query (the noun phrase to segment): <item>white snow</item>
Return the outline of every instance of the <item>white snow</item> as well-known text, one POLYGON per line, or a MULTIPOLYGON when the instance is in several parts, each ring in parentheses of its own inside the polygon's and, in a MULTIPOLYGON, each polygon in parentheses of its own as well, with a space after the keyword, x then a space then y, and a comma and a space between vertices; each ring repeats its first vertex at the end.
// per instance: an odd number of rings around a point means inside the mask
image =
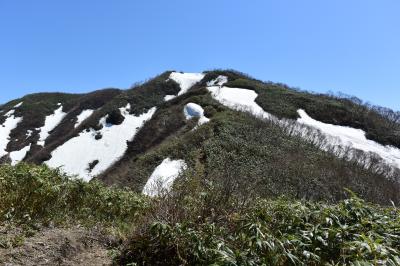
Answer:
POLYGON ((84 110, 77 116, 77 121, 75 125, 73 126, 76 128, 81 125, 82 122, 88 118, 93 114, 94 110, 88 109, 84 110))
POLYGON ((204 110, 200 105, 193 103, 189 103, 185 105, 184 110, 184 114, 187 120, 197 117, 199 118, 198 124, 199 126, 205 123, 209 122, 209 118, 205 117, 204 114, 204 110))
POLYGON ((14 106, 14 108, 18 108, 19 107, 24 103, 22 102, 18 103, 18 104, 14 106))
POLYGON ((324 123, 316 120, 310 117, 305 111, 300 109, 297 113, 301 116, 297 121, 302 124, 308 125, 321 131, 325 135, 327 136, 332 144, 343 147, 347 147, 363 151, 368 153, 371 152, 376 154, 380 156, 387 163, 395 167, 400 168, 400 149, 390 146, 384 146, 374 141, 366 139, 366 134, 363 130, 354 128, 324 123))
POLYGON ((60 103, 59 105, 60 107, 54 111, 54 113, 48 116, 46 116, 44 126, 39 129, 40 131, 40 135, 39 142, 38 140, 37 144, 44 147, 45 141, 49 135, 49 132, 53 130, 63 119, 66 115, 67 114, 62 111, 63 107, 60 103))
POLYGON ((169 158, 167 158, 162 161, 162 163, 156 167, 143 189, 142 193, 151 197, 155 197, 160 195, 160 193, 170 191, 175 180, 179 175, 183 171, 188 168, 184 160, 172 160, 169 158))
POLYGON ((14 114, 15 110, 11 110, 5 114, 6 119, 4 123, 0 126, 0 158, 8 153, 6 150, 7 146, 10 141, 10 134, 12 130, 16 128, 18 124, 22 121, 22 117, 15 117, 14 114))
POLYGON ((207 81, 207 86, 221 86, 228 82, 228 78, 225 76, 221 75, 219 76, 215 79, 208 82, 207 81))
POLYGON ((247 89, 236 88, 213 86, 208 87, 208 89, 211 93, 214 98, 221 103, 226 106, 239 111, 247 111, 258 117, 265 118, 269 118, 272 116, 263 110, 255 101, 258 95, 255 91, 247 89))
POLYGON ((122 124, 118 125, 114 125, 106 124, 106 116, 100 120, 100 124, 104 127, 97 131, 93 129, 83 131, 76 137, 72 138, 52 152, 52 158, 48 161, 44 163, 51 167, 59 167, 66 173, 72 175, 77 175, 87 181, 91 179, 95 176, 103 172, 122 157, 127 149, 127 141, 131 141, 144 123, 152 117, 156 110, 155 106, 148 111, 139 116, 129 115, 130 106, 129 104, 125 107, 120 108, 121 113, 125 118, 122 124), (99 161, 90 172, 88 165, 96 160, 99 161), (94 136, 101 134, 102 138, 96 140, 94 136))
POLYGON ((12 162, 11 163, 12 165, 16 165, 16 164, 24 159, 27 153, 30 149, 31 148, 31 144, 29 144, 29 145, 25 147, 18 151, 14 151, 9 153, 12 162))
POLYGON ((15 111, 16 110, 12 109, 11 110, 7 112, 4 116, 6 117, 10 117, 10 116, 14 115, 15 111))
POLYGON ((33 132, 32 130, 27 130, 26 134, 26 138, 28 138, 32 136, 33 132))
MULTIPOLYGON (((345 148, 349 148, 363 151, 367 153, 374 153, 378 155, 388 164, 395 167, 400 168, 400 149, 390 146, 385 146, 366 138, 364 130, 328 124, 317 121, 308 116, 304 110, 298 110, 300 117, 297 121, 299 123, 299 127, 293 127, 294 132, 303 138, 308 139, 308 137, 302 133, 306 133, 305 128, 302 128, 301 125, 306 125, 318 130, 327 137, 331 146, 345 148)), ((247 89, 224 87, 222 81, 218 84, 218 80, 223 80, 220 78, 208 83, 210 86, 208 88, 214 98, 224 105, 233 109, 240 111, 247 111, 260 118, 263 118, 271 120, 284 127, 288 122, 284 120, 280 120, 262 109, 255 101, 258 95, 255 91, 247 89)), ((327 151, 329 147, 325 147, 327 151)))
POLYGON ((176 95, 167 95, 164 97, 164 101, 168 101, 176 97, 176 95))
MULTIPOLYGON (((172 72, 168 78, 173 80, 179 84, 181 89, 178 94, 177 96, 179 96, 185 93, 195 84, 203 79, 205 75, 202 73, 186 73, 172 72)), ((165 102, 166 101, 170 100, 176 97, 175 95, 166 95, 164 98, 165 102)))

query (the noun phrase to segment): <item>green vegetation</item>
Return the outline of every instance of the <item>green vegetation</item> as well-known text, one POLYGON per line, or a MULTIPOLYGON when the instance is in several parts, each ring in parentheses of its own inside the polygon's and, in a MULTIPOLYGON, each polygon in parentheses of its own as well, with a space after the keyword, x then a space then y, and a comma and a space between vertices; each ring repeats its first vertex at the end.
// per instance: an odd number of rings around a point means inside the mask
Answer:
MULTIPOLYGON (((12 104, 23 103, 20 107, 16 109, 15 114, 18 117, 22 117, 24 118, 20 125, 22 132, 27 129, 38 128, 43 126, 45 122, 45 117, 52 114, 59 107, 57 103, 61 103, 63 107, 63 111, 66 112, 70 111, 77 102, 82 95, 78 94, 54 93, 38 93, 34 94, 28 95, 18 100, 12 102, 12 104)), ((13 105, 7 104, 12 109, 13 105)))
MULTIPOLYGON (((240 212, 232 212, 221 215, 212 213, 204 218, 201 211, 207 211, 211 206, 203 204, 208 195, 203 195, 203 201, 195 198, 188 200, 184 206, 177 204, 175 208, 180 209, 186 208, 185 213, 191 213, 191 217, 186 216, 177 222, 159 220, 150 224, 143 230, 137 232, 126 246, 118 260, 119 264, 142 265, 400 265, 400 211, 394 208, 385 208, 369 205, 354 196, 335 205, 298 201, 276 200, 271 201, 261 200, 240 212)), ((179 212, 179 209, 169 213, 170 217, 179 212)))
POLYGON ((294 119, 298 118, 297 109, 304 109, 312 117, 322 122, 363 129, 367 134, 367 138, 374 140, 382 144, 400 147, 400 114, 385 108, 371 106, 354 97, 343 95, 314 94, 303 91, 292 89, 285 85, 269 82, 266 83, 247 78, 238 78, 229 82, 226 86, 250 89, 256 91, 259 95, 255 101, 265 110, 281 118, 289 118, 294 119))
POLYGON ((350 198, 334 204, 284 198, 268 199, 231 193, 216 183, 208 182, 207 186, 200 185, 201 178, 192 172, 182 176, 176 184, 173 192, 156 199, 149 199, 127 190, 106 187, 97 182, 87 183, 70 178, 44 166, 33 166, 25 164, 14 166, 0 166, 0 226, 7 226, 12 230, 15 226, 25 228, 23 233, 16 235, 11 239, 0 239, 0 248, 14 247, 23 245, 26 238, 32 237, 43 226, 64 226, 83 225, 89 227, 98 226, 119 230, 119 236, 126 241, 114 243, 112 252, 115 262, 120 265, 400 265, 400 211, 394 207, 383 207, 366 203, 350 192, 350 198))
POLYGON ((370 202, 388 205, 392 199, 397 205, 400 201, 400 187, 395 178, 389 180, 385 173, 373 170, 382 168, 379 161, 365 169, 362 164, 369 157, 360 155, 357 163, 338 158, 334 153, 325 152, 319 148, 325 141, 323 136, 316 135, 314 142, 310 143, 299 137, 288 135, 285 129, 269 121, 263 121, 248 114, 230 110, 219 105, 208 94, 198 95, 193 94, 175 104, 162 108, 156 113, 153 119, 146 124, 135 138, 132 148, 122 161, 118 163, 101 178, 109 184, 117 184, 130 187, 140 192, 154 168, 166 158, 184 159, 196 176, 200 176, 201 186, 207 186, 208 182, 224 187, 226 193, 246 195, 250 194, 266 198, 274 198, 282 195, 296 199, 319 200, 336 202, 345 198, 344 188, 348 188, 370 202), (215 110, 210 122, 193 131, 196 120, 186 123, 182 113, 183 107, 188 101, 200 104, 203 108, 215 110), (159 132, 165 135, 159 136, 159 132))
MULTIPOLYGON (((121 239, 129 239, 114 252, 116 263, 134 265, 400 265, 400 212, 395 206, 400 204, 399 172, 392 172, 377 158, 360 152, 356 158, 350 159, 350 151, 323 151, 326 141, 322 135, 310 131, 313 137, 307 140, 290 133, 293 124, 289 121, 285 126, 224 107, 212 98, 205 86, 206 82, 220 75, 228 76, 228 86, 255 90, 259 96, 256 101, 265 110, 281 118, 297 119, 297 109, 305 109, 310 116, 324 122, 365 129, 370 139, 400 147, 399 115, 392 111, 364 105, 357 99, 315 94, 294 90, 284 85, 258 81, 236 71, 212 71, 187 93, 165 103, 164 95, 177 94, 179 87, 173 80, 167 81, 170 71, 125 91, 110 89, 83 95, 45 94, 30 95, 23 99, 24 103, 15 113, 24 115, 24 120, 12 134, 9 150, 18 149, 35 142, 36 133, 26 139, 26 130, 40 127, 45 116, 53 112, 59 101, 69 113, 52 133, 43 149, 34 145, 27 158, 29 162, 39 163, 49 158, 51 151, 89 126, 97 129, 99 118, 109 114, 107 122, 119 125, 124 119, 118 108, 130 103, 132 114, 138 115, 155 106, 157 110, 152 119, 146 123, 128 145, 127 153, 113 166, 95 180, 87 183, 43 166, 34 166, 23 163, 16 166, 0 165, 0 228, 27 228, 25 232, 1 243, 8 243, 12 246, 22 245, 24 239, 44 227, 68 227, 72 226, 97 227, 118 233, 121 239), (156 199, 151 199, 139 194, 154 168, 167 157, 174 159, 183 159, 189 167, 175 182, 171 192, 156 199), (182 110, 189 101, 202 105, 210 122, 194 129, 197 120, 186 121, 182 110), (77 129, 73 127, 77 116, 83 109, 96 109, 95 113, 77 129)), ((2 108, 11 107, 20 102, 15 100, 2 108)), ((89 167, 94 167, 98 161, 94 160, 89 167)))
POLYGON ((131 107, 130 113, 139 116, 153 107, 161 105, 164 101, 164 96, 170 94, 174 95, 178 93, 180 89, 179 85, 175 82, 171 80, 167 80, 169 76, 170 72, 166 72, 144 83, 138 83, 128 90, 123 91, 117 96, 106 103, 95 115, 88 119, 85 128, 98 128, 98 123, 100 118, 120 111, 118 109, 125 106, 129 103, 131 107))
POLYGON ((148 207, 148 201, 143 197, 125 189, 108 188, 98 182, 87 183, 78 179, 71 179, 58 171, 50 169, 45 166, 33 166, 23 163, 14 167, 6 165, 0 166, 0 223, 42 225, 56 224, 63 225, 79 224, 91 226, 98 224, 118 227, 128 223, 132 223, 141 212, 148 207))
MULTIPOLYGON (((28 95, 20 99, 14 100, 2 106, 5 111, 15 109, 15 117, 23 117, 22 121, 18 124, 18 128, 12 131, 10 135, 11 141, 6 149, 9 151, 19 150, 28 145, 33 141, 37 141, 39 138, 36 128, 39 128, 43 126, 45 122, 45 117, 52 114, 58 107, 58 103, 63 104, 63 111, 66 112, 70 111, 73 106, 82 95, 76 94, 54 93, 39 93, 28 95), (27 139, 26 134, 27 130, 32 130, 31 136, 27 139), (20 103, 24 102, 20 107, 14 108, 15 105, 20 103)), ((0 116, 0 125, 4 122, 5 118, 4 116, 0 116)))

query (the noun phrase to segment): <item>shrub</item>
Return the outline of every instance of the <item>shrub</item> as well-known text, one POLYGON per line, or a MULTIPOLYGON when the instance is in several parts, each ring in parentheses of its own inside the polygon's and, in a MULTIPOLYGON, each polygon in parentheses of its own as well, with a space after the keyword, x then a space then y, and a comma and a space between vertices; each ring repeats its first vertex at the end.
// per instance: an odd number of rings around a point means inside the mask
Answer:
POLYGON ((45 166, 33 166, 23 163, 14 167, 6 165, 0 166, 0 223, 4 222, 23 223, 37 223, 48 224, 52 223, 69 224, 94 224, 99 223, 107 225, 117 225, 120 223, 132 223, 140 213, 148 207, 148 201, 143 197, 126 189, 109 188, 96 181, 88 183, 78 179, 72 179, 62 174, 57 170, 52 170, 45 166))
MULTIPOLYGON (((302 201, 272 200, 260 200, 242 212, 237 213, 233 212, 216 218, 211 215, 202 219, 181 220, 174 223, 167 221, 155 221, 144 229, 137 232, 126 246, 116 262, 121 264, 148 265, 340 265, 400 265, 400 212, 395 208, 383 208, 367 204, 354 195, 350 198, 335 205, 302 201)), ((193 211, 197 214, 197 204, 176 205, 176 208, 189 208, 188 212, 193 211)))

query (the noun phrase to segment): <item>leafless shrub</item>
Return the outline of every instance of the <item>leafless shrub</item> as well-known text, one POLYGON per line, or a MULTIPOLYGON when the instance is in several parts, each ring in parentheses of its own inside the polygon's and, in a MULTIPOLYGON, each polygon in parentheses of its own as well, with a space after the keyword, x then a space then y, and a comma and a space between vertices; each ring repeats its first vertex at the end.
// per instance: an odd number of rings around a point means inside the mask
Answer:
MULTIPOLYGON (((400 169, 384 161, 378 154, 371 152, 367 152, 347 146, 344 146, 338 138, 333 137, 329 137, 317 129, 310 126, 299 123, 291 119, 279 119, 272 115, 265 112, 263 113, 254 113, 251 108, 245 106, 237 105, 233 109, 240 111, 245 112, 273 125, 277 126, 286 134, 293 137, 298 137, 320 149, 330 153, 339 158, 356 163, 364 168, 377 174, 386 176, 388 179, 400 182, 400 169)), ((384 108, 387 112, 393 115, 393 121, 400 121, 400 119, 389 109, 384 108)), ((353 101, 358 101, 356 97, 353 101)))

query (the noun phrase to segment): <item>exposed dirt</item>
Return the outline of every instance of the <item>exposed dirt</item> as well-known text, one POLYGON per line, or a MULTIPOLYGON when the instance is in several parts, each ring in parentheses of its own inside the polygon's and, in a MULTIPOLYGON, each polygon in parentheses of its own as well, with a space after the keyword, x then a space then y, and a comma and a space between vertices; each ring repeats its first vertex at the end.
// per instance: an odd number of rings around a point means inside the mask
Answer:
MULTIPOLYGON (((8 266, 21 265, 112 265, 112 260, 109 254, 109 248, 110 239, 96 230, 90 230, 75 227, 73 228, 49 228, 43 229, 32 236, 19 241, 19 244, 13 244, 14 247, 6 246, 0 247, 0 265, 8 266)), ((11 230, 6 230, 0 227, 0 237, 3 239, 13 239, 20 233, 17 229, 11 230)))

